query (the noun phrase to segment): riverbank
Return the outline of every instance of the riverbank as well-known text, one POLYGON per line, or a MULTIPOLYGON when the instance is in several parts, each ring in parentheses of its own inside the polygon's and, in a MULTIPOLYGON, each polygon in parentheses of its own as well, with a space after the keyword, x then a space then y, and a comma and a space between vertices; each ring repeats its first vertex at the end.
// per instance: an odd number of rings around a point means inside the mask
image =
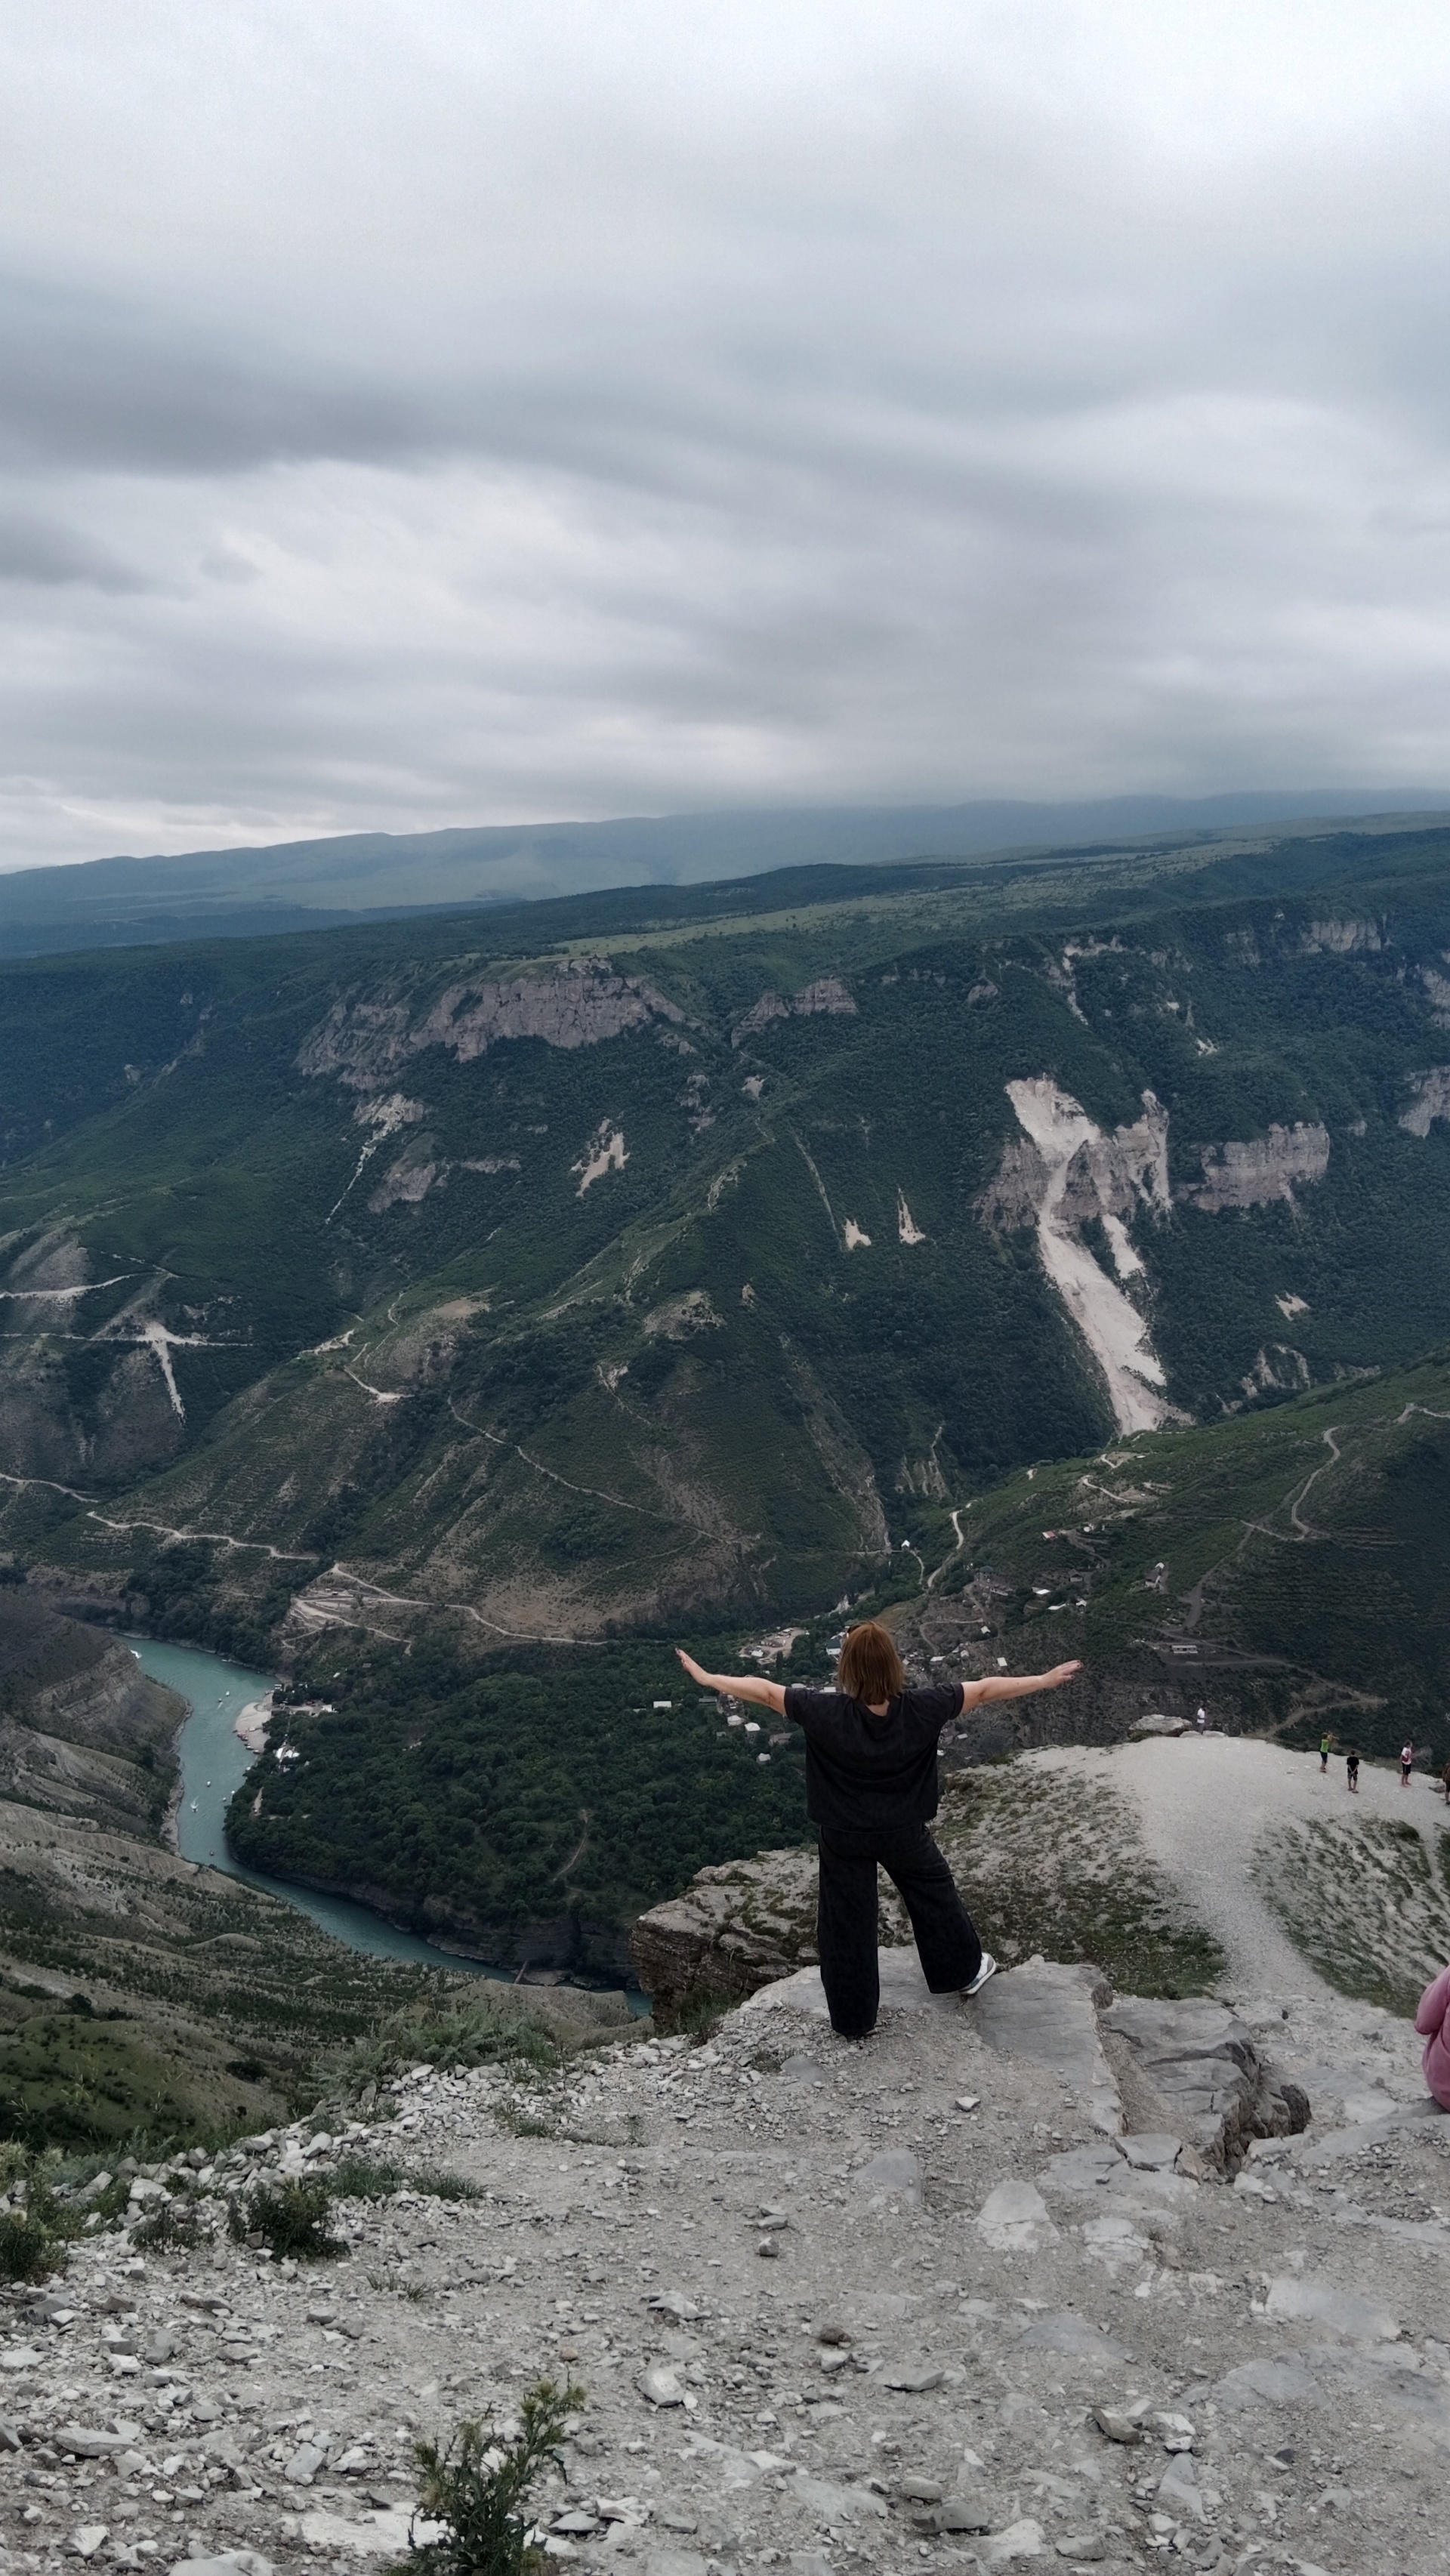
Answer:
MULTIPOLYGON (((364 1956, 510 1983, 537 1985, 580 1982, 565 1977, 521 1977, 516 1966, 488 1961, 446 1940, 430 1940, 392 1921, 382 1909, 341 1890, 278 1878, 248 1869, 233 1856, 226 1838, 226 1811, 263 1746, 275 1680, 205 1650, 132 1636, 124 1642, 149 1679, 177 1695, 188 1711, 176 1737, 178 1776, 172 1802, 172 1846, 183 1859, 217 1871, 295 1908, 331 1937, 364 1956)), ((647 2013, 649 2000, 635 1989, 629 1995, 631 2010, 647 2013)))
POLYGON ((255 1759, 265 1750, 268 1730, 274 1711, 270 1693, 266 1698, 250 1702, 240 1711, 234 1722, 234 1731, 251 1756, 255 1759))

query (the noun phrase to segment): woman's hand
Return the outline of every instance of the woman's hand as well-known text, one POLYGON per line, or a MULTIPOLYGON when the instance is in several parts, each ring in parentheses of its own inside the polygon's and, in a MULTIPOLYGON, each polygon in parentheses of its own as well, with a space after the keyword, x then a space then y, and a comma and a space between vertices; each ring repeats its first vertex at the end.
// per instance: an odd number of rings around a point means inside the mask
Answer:
POLYGON ((1052 1669, 1043 1677, 1045 1687, 1052 1688, 1060 1687, 1072 1681, 1079 1675, 1083 1668, 1081 1659, 1064 1663, 1052 1669))
POLYGON ((699 1685, 707 1689, 715 1689, 719 1686, 717 1678, 709 1673, 683 1649, 676 1648, 677 1657, 688 1675, 699 1685))

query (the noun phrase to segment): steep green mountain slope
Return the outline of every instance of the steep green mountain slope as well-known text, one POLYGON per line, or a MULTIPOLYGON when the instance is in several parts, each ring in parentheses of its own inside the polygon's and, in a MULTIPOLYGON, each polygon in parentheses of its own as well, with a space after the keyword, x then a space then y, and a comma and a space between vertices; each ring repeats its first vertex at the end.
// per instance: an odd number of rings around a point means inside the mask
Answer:
POLYGON ((1135 1423, 1213 1418, 1412 1356, 1450 1331, 1450 907, 1443 831, 983 871, 795 872, 779 883, 618 895, 461 925, 455 921, 12 968, 0 979, 8 1153, 3 1189, 0 1466, 8 1542, 167 1631, 259 1650, 330 1624, 399 1634, 447 1608, 477 1644, 567 1640, 699 1614, 796 1614, 881 1580, 903 1541, 944 1554, 951 1511, 1023 1462, 1085 1451, 1135 1423))
MULTIPOLYGON (((1052 1463, 1019 1474, 961 1514, 966 1541, 930 1588, 904 1604, 898 1622, 920 1656, 947 1653, 956 1668, 993 1670, 999 1652, 1017 1669, 1081 1654, 1088 1666, 1073 1718, 1081 1733, 1109 1738, 1146 1710, 1189 1716, 1201 1703, 1214 1723, 1272 1733, 1292 1744, 1316 1743, 1327 1727, 1340 1746, 1391 1759, 1408 1738, 1434 1772, 1450 1757, 1450 1356, 1444 1351, 1419 1368, 1341 1385, 1208 1428, 1134 1436, 1089 1459, 1052 1463)), ((999 1740, 1031 1740, 1032 1703, 1020 1718, 999 1740)))

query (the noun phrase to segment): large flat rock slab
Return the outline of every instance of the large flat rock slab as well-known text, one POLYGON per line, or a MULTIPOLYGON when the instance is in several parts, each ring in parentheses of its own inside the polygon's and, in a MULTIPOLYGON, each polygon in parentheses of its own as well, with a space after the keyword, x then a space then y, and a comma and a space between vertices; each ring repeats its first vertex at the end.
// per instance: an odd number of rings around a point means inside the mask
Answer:
MULTIPOLYGON (((934 2012, 951 2016, 977 2011, 978 2005, 965 2005, 957 1992, 934 1996, 928 1989, 915 1948, 892 1948, 878 1951, 882 2011, 934 2012)), ((810 1967, 755 1990, 741 2008, 751 2012, 787 2011, 828 2023, 829 2013, 818 1967, 810 1967)))
MULTIPOLYGON (((1094 2126, 1112 2135, 1122 2123, 1118 2092, 1098 2036, 1094 1998, 1111 1993, 1097 1969, 1038 1961, 998 1974, 969 2002, 956 1993, 930 1994, 914 1947, 881 1949, 878 1954, 882 2011, 929 2013, 967 2021, 974 2034, 990 2048, 1052 2071, 1094 2126)), ((741 2008, 750 2013, 786 2011, 820 2022, 830 2019, 818 1968, 808 1968, 757 1990, 741 2008)))
POLYGON ((1099 2038, 1096 2005, 1109 1999, 1111 1991, 1097 1969, 1035 1960, 994 1977, 970 2006, 980 2036, 989 2047, 1052 2069, 1095 2127, 1111 2134, 1122 2124, 1118 2089, 1099 2038))

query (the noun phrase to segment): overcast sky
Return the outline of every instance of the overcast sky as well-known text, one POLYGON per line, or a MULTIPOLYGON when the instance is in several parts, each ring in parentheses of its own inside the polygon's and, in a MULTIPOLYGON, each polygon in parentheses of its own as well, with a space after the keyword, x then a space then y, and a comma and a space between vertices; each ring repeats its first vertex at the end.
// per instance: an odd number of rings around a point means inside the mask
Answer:
POLYGON ((0 0, 0 865, 351 830, 783 802, 901 801, 1310 785, 1450 788, 1450 19, 1440 0, 668 0, 43 0, 0 0))

